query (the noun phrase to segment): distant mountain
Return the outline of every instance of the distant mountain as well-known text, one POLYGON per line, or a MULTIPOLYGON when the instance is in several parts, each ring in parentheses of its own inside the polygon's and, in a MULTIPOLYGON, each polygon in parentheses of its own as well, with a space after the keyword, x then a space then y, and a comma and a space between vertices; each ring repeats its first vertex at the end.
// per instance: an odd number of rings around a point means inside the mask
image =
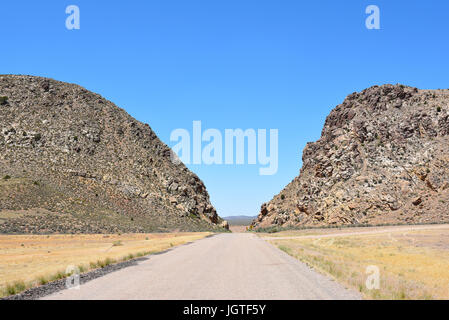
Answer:
POLYGON ((303 153, 303 165, 299 175, 268 203, 262 205, 260 214, 253 224, 255 228, 275 225, 284 226, 310 226, 397 223, 401 224, 418 223, 449 222, 449 90, 421 90, 401 85, 384 85, 371 87, 361 92, 349 95, 342 104, 333 109, 327 118, 320 139, 316 142, 307 144, 303 153))
POLYGON ((208 193, 202 181, 182 164, 174 164, 171 160, 171 151, 156 135, 149 125, 139 122, 106 99, 79 86, 39 77, 8 75, 0 75, 0 233, 96 233, 129 232, 223 230, 219 225, 226 226, 210 202, 208 193))
POLYGON ((227 221, 231 226, 249 226, 251 223, 256 217, 257 216, 247 216, 241 215, 239 216, 233 216, 223 217, 223 219, 227 221))

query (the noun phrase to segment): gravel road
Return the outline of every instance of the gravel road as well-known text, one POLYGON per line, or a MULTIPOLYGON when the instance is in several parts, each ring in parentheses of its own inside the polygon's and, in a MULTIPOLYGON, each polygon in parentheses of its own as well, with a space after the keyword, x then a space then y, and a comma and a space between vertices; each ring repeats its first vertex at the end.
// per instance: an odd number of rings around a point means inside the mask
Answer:
POLYGON ((301 239, 311 239, 343 237, 364 235, 369 234, 379 234, 390 233, 394 234, 399 233, 406 234, 409 232, 419 231, 434 230, 442 230, 449 229, 449 224, 444 224, 442 225, 426 225, 404 226, 380 227, 365 227, 361 230, 355 231, 350 230, 355 228, 349 228, 340 232, 329 232, 333 230, 328 229, 326 234, 298 235, 300 236, 263 236, 262 238, 265 240, 278 240, 301 239))
POLYGON ((356 292, 347 289, 327 277, 312 270, 304 264, 253 234, 242 233, 221 234, 178 247, 162 254, 154 255, 129 267, 116 271, 82 284, 79 289, 67 289, 42 298, 44 299, 188 299, 222 300, 284 299, 361 299, 360 295, 356 292))

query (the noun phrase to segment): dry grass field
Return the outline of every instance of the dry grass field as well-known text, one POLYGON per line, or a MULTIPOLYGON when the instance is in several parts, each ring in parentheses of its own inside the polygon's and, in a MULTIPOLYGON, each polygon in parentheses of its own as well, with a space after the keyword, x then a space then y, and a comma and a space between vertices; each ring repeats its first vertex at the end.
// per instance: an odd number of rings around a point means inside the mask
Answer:
POLYGON ((196 233, 170 233, 148 234, 99 235, 0 235, 0 297, 20 292, 27 288, 65 277, 65 272, 68 266, 77 266, 81 272, 105 266, 112 263, 131 259, 137 257, 166 250, 172 247, 203 238, 212 233, 206 232, 196 233))
POLYGON ((331 276, 348 287, 358 290, 368 299, 449 299, 449 225, 432 226, 394 227, 331 229, 292 231, 287 231, 276 234, 260 234, 266 239, 277 246, 282 250, 306 263, 315 269, 331 276), (366 284, 369 274, 367 270, 368 265, 379 267, 380 283, 379 289, 369 289, 366 284))

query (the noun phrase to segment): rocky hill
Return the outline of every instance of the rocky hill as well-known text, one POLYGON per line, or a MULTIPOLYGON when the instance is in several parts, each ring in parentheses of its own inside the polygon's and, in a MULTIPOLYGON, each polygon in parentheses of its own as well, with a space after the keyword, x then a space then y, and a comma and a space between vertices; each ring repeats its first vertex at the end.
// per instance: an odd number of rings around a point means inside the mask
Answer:
POLYGON ((361 92, 349 95, 342 104, 333 109, 327 118, 320 139, 316 142, 307 144, 302 156, 303 165, 299 175, 268 203, 262 205, 260 214, 253 223, 253 227, 280 226, 309 226, 363 224, 449 222, 449 90, 421 90, 401 85, 384 85, 369 88, 361 92))
POLYGON ((134 119, 124 111, 102 97, 79 86, 39 77, 7 75, 0 75, 0 233, 97 233, 130 232, 222 230, 220 226, 224 222, 209 201, 209 196, 202 181, 182 164, 174 164, 171 160, 171 151, 156 135, 149 126, 134 119))

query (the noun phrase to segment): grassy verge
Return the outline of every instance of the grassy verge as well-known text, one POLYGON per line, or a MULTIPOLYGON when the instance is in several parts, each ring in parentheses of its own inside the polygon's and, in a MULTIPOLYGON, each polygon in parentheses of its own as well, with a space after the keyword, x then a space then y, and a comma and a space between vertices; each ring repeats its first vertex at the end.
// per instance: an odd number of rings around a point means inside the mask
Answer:
MULTIPOLYGON (((8 283, 4 289, 0 293, 0 297, 3 297, 17 294, 35 286, 42 285, 71 276, 73 272, 68 272, 61 270, 51 275, 45 276, 39 276, 35 281, 25 282, 22 280, 15 281, 12 283, 8 283)), ((75 267, 79 270, 80 274, 100 268, 104 268, 109 265, 130 260, 155 253, 151 251, 144 252, 139 252, 134 254, 130 254, 119 259, 113 259, 108 257, 102 260, 101 259, 94 262, 91 262, 87 265, 81 264, 75 267)))
POLYGON ((329 275, 346 286, 359 291, 366 299, 449 299, 449 229, 441 230, 423 230, 404 233, 399 232, 384 234, 350 236, 330 238, 319 238, 270 240, 271 242, 290 255, 302 261, 322 273, 329 275), (370 289, 367 283, 370 273, 369 268, 374 266, 379 272, 379 289, 370 289))
POLYGON ((109 265, 130 260, 136 258, 163 251, 173 247, 206 237, 212 233, 206 232, 200 233, 145 234, 105 235, 62 235, 40 236, 0 236, 0 297, 17 294, 29 288, 68 277, 74 272, 68 266, 76 268, 82 273, 105 267, 109 265))

